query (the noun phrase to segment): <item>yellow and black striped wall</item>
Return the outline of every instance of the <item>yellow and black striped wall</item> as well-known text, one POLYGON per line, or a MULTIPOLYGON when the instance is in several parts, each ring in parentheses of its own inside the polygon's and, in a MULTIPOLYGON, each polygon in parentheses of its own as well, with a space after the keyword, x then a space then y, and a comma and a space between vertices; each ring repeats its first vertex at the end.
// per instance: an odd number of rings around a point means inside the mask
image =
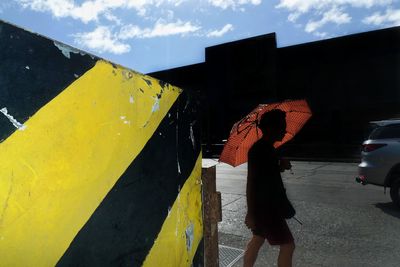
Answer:
POLYGON ((189 92, 98 58, 60 43, 0 21, 0 266, 12 267, 25 266, 192 266, 201 266, 203 261, 201 254, 202 246, 201 155, 200 133, 195 101, 189 92))

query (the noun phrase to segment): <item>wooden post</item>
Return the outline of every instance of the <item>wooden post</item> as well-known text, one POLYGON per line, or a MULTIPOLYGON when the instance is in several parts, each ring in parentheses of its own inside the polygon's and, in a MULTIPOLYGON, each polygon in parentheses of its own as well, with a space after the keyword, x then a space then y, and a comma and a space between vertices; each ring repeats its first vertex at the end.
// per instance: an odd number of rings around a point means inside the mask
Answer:
POLYGON ((205 267, 219 267, 219 260, 218 237, 218 222, 222 221, 221 200, 221 196, 220 192, 216 192, 216 168, 217 167, 213 166, 208 168, 202 168, 203 201, 203 218, 204 240, 204 261, 205 267))

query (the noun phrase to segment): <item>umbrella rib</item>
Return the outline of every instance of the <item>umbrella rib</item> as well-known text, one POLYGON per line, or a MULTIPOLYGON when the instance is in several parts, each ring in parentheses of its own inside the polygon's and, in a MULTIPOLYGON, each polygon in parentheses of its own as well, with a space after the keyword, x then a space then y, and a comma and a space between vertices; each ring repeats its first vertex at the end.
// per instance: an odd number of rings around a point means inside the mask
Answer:
POLYGON ((251 124, 257 124, 253 121, 251 122, 249 122, 249 124, 245 126, 242 130, 239 130, 239 125, 240 127, 239 123, 238 126, 236 130, 237 134, 239 134, 248 129, 249 127, 250 129, 254 126, 251 124))
POLYGON ((293 112, 298 113, 304 114, 311 115, 312 115, 311 112, 300 111, 294 110, 290 110, 285 113, 295 113, 293 112))
POLYGON ((249 134, 251 130, 251 127, 248 127, 248 131, 247 132, 243 138, 243 140, 246 139, 249 134))
MULTIPOLYGON (((249 134, 251 130, 251 127, 247 127, 248 129, 248 130, 243 138, 244 141, 249 134)), ((236 148, 236 151, 239 150, 240 147, 238 145, 236 148)), ((258 135, 258 130, 257 133, 258 135)))

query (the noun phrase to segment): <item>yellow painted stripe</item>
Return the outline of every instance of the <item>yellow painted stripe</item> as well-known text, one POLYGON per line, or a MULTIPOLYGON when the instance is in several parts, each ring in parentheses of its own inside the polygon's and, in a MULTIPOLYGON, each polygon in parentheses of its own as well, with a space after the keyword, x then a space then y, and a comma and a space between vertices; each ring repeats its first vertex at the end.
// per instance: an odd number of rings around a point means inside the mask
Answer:
POLYGON ((180 94, 181 90, 168 85, 164 91, 154 79, 145 77, 153 83, 149 85, 142 78, 144 76, 110 64, 101 60, 94 67, 73 83, 26 122, 26 130, 17 131, 0 145, 0 241, 0 266, 54 266, 66 250, 73 239, 112 187, 142 149, 180 94), (160 100, 156 94, 162 94, 160 100))
POLYGON ((144 267, 163 266, 168 267, 191 266, 195 254, 203 234, 201 194, 201 153, 197 160, 193 170, 190 176, 187 180, 179 194, 154 244, 143 265, 144 267))

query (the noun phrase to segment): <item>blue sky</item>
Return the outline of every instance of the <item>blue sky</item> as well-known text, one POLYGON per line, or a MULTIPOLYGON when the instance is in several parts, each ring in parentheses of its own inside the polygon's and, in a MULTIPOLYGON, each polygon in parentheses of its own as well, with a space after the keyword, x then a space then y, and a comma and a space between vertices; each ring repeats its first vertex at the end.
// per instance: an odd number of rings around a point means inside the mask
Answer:
POLYGON ((190 0, 0 0, 0 19, 4 20, 94 54, 101 57, 143 73, 202 62, 204 61, 204 47, 273 32, 277 34, 278 47, 286 46, 400 25, 400 0, 200 0, 196 1, 190 0))

